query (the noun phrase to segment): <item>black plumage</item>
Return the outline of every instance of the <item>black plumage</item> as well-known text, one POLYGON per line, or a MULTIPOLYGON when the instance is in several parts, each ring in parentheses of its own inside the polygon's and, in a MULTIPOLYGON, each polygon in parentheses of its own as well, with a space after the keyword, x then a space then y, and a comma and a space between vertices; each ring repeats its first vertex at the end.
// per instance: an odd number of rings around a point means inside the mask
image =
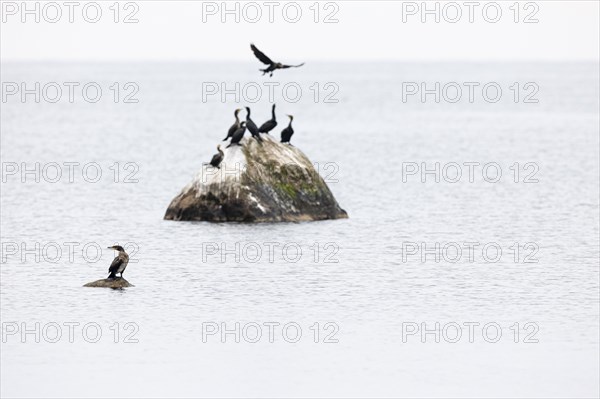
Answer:
POLYGON ((116 258, 115 257, 108 270, 109 274, 108 278, 113 280, 116 276, 116 274, 120 274, 121 279, 123 277, 123 273, 127 266, 128 265, 129 257, 123 248, 123 247, 116 245, 107 249, 113 249, 119 252, 116 258))
POLYGON ((286 115, 288 116, 290 120, 288 125, 281 133, 281 142, 284 143, 290 143, 291 138, 294 133, 294 131, 292 127, 292 122, 294 118, 292 115, 286 115))
POLYGON ((270 74, 270 77, 272 77, 274 71, 278 69, 285 69, 293 67, 300 67, 304 65, 304 63, 297 65, 286 65, 279 62, 275 62, 273 61, 256 47, 253 43, 250 46, 254 54, 263 64, 268 65, 267 69, 259 69, 263 74, 263 76, 268 73, 270 74))
POLYGON ((251 118, 251 111, 249 107, 246 107, 247 114, 246 117, 246 126, 248 130, 251 134, 253 138, 257 139, 258 141, 262 141, 260 137, 257 125, 254 122, 251 118))
POLYGON ((220 168, 220 165, 224 158, 224 153, 222 150, 220 145, 217 146, 218 153, 213 156, 211 160, 210 165, 217 168, 220 168))
POLYGON ((238 115, 241 110, 242 109, 236 109, 234 113, 235 121, 233 125, 229 128, 228 133, 226 137, 223 141, 226 141, 233 136, 233 135, 240 127, 240 121, 238 115))
POLYGON ((239 144, 243 137, 245 133, 246 129, 246 124, 245 122, 241 122, 240 127, 233 135, 230 144, 225 148, 228 148, 235 144, 238 145, 242 145, 240 144, 239 144))
POLYGON ((274 104, 273 103, 272 110, 272 118, 268 121, 262 124, 260 128, 258 129, 259 133, 265 133, 267 134, 277 126, 276 116, 275 113, 275 109, 276 105, 274 104))

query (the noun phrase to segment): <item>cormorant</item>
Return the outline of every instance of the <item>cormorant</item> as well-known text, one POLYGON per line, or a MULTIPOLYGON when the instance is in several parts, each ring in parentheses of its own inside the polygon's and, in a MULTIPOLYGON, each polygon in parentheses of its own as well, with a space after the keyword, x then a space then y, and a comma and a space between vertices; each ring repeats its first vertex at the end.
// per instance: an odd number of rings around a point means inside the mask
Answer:
POLYGON ((123 277, 123 273, 127 266, 128 265, 129 257, 128 255, 122 247, 118 245, 113 246, 107 248, 115 250, 119 252, 116 258, 115 257, 108 270, 110 274, 109 274, 108 278, 113 280, 118 272, 121 278, 123 277))
POLYGON ((290 119, 289 125, 281 132, 281 142, 284 143, 290 143, 291 138, 294 133, 294 131, 292 127, 292 122, 294 118, 293 115, 287 115, 290 119))
POLYGON ((272 116, 271 120, 268 121, 261 125, 262 126, 258 129, 259 133, 265 133, 267 134, 277 126, 277 123, 275 113, 275 109, 276 105, 274 104, 273 103, 272 110, 272 116))
POLYGON ((238 114, 241 110, 242 109, 236 109, 234 113, 235 119, 235 121, 233 125, 229 128, 228 133, 226 137, 223 141, 226 141, 233 136, 233 135, 240 127, 240 123, 239 119, 238 114))
POLYGON ((251 118, 251 111, 249 107, 245 107, 246 111, 247 111, 246 120, 246 126, 247 128, 250 132, 252 136, 253 137, 259 141, 263 141, 260 137, 258 128, 251 118))
POLYGON ((251 48, 254 54, 260 61, 269 66, 265 69, 259 69, 263 74, 263 76, 268 73, 270 74, 270 77, 272 77, 274 71, 278 69, 285 69, 293 67, 300 67, 304 65, 304 63, 297 65, 285 65, 281 63, 277 62, 273 62, 270 58, 263 53, 253 44, 251 44, 251 48))
POLYGON ((224 158, 224 153, 220 145, 217 146, 218 154, 215 154, 210 162, 211 167, 212 166, 220 169, 220 165, 224 158))
POLYGON ((245 133, 246 129, 246 122, 241 122, 240 127, 233 135, 230 144, 225 148, 228 148, 234 144, 240 145, 242 144, 239 144, 243 137, 245 133))

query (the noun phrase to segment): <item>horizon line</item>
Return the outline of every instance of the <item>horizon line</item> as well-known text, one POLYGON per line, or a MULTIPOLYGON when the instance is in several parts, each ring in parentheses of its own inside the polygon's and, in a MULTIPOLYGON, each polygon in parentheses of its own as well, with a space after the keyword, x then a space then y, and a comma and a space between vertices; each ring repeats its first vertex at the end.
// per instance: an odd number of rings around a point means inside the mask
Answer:
MULTIPOLYGON (((561 58, 514 58, 510 59, 502 58, 488 58, 484 59, 468 58, 444 58, 440 59, 428 58, 400 59, 379 58, 369 59, 335 59, 307 60, 306 63, 324 64, 329 63, 374 63, 378 62, 395 63, 452 63, 461 62, 484 63, 494 62, 495 63, 512 63, 523 62, 532 63, 541 62, 545 63, 549 62, 558 63, 581 62, 590 62, 600 63, 600 57, 595 58, 573 58, 569 59, 561 58)), ((168 59, 162 58, 142 58, 134 59, 112 58, 110 59, 102 58, 9 58, 0 57, 0 63, 23 62, 85 62, 136 63, 146 62, 159 63, 177 63, 181 62, 198 63, 218 63, 229 62, 239 64, 256 64, 256 61, 248 61, 237 59, 226 59, 172 58, 168 59)))

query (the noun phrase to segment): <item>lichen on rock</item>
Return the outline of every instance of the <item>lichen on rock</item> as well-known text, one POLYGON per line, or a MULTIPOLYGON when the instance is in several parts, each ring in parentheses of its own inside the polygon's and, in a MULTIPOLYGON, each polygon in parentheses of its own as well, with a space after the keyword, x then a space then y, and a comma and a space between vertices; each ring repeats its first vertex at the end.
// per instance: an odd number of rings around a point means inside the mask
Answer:
POLYGON ((309 159, 297 147, 280 143, 268 135, 261 135, 262 143, 248 136, 242 142, 243 146, 235 146, 225 149, 225 156, 219 169, 205 164, 191 183, 186 186, 178 196, 173 199, 166 212, 165 219, 179 221, 244 222, 259 222, 304 221, 347 218, 347 214, 339 205, 325 182, 318 173, 309 159))

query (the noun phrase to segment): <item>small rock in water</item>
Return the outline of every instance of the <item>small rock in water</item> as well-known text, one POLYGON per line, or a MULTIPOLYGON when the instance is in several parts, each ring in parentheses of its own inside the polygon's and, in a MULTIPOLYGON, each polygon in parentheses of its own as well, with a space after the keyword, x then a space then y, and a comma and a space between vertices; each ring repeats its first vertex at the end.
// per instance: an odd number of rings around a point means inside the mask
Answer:
POLYGON ((93 287, 114 288, 118 288, 133 287, 133 285, 123 278, 115 278, 113 279, 103 279, 88 283, 83 286, 86 287, 93 287))
POLYGON ((164 219, 178 221, 243 222, 295 222, 347 218, 347 214, 339 205, 325 182, 315 169, 312 162, 296 147, 281 143, 268 135, 263 135, 261 144, 252 138, 246 138, 242 141, 243 147, 235 145, 225 150, 225 155, 219 169, 205 164, 197 177, 172 201, 167 210, 164 219))

